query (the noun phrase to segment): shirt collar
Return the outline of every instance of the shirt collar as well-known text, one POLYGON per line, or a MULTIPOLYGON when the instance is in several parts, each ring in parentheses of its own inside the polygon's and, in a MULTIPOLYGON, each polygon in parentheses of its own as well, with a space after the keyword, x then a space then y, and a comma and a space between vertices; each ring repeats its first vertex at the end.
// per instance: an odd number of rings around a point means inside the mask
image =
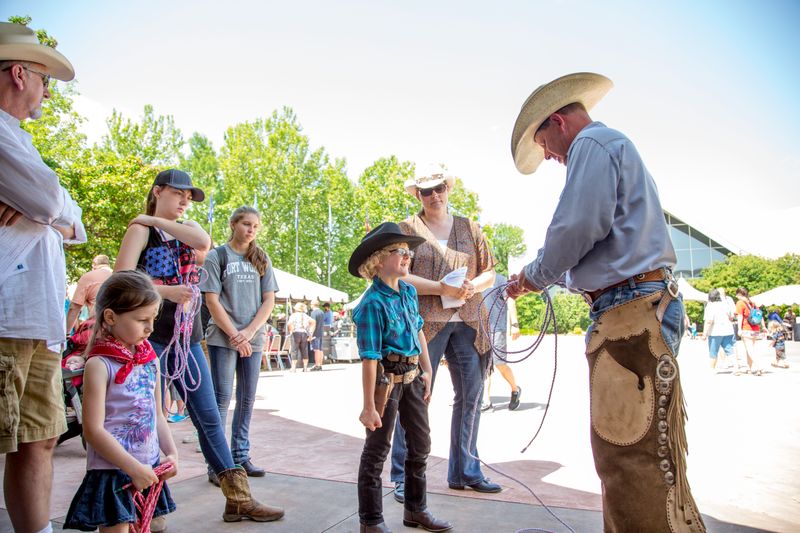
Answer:
POLYGON ((0 108, 0 120, 12 126, 19 128, 20 126, 20 120, 15 117, 11 115, 4 110, 0 108))
POLYGON ((377 291, 387 296, 396 296, 409 291, 409 285, 401 280, 399 280, 399 286, 400 290, 399 293, 387 285, 378 275, 373 278, 373 283, 377 291))

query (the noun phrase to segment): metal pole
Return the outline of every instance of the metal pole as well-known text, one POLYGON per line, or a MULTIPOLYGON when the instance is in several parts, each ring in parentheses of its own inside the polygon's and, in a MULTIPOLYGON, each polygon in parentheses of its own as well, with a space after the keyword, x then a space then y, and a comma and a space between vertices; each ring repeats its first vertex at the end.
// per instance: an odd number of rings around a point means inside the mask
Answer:
POLYGON ((299 267, 299 197, 296 197, 295 214, 295 231, 296 235, 295 244, 295 275, 298 275, 299 267))
POLYGON ((328 202, 328 220, 327 243, 327 285, 330 289, 331 283, 331 246, 332 224, 332 215, 331 206, 328 202))

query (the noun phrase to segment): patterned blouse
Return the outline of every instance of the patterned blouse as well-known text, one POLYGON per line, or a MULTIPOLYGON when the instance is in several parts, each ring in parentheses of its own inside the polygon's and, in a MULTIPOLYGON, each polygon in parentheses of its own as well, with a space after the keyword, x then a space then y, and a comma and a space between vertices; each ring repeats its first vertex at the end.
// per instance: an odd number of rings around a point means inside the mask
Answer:
MULTIPOLYGON (((416 248, 411 268, 411 273, 429 280, 440 280, 448 273, 463 266, 467 267, 466 278, 470 280, 483 273, 494 268, 495 262, 486 239, 477 223, 464 217, 454 216, 452 228, 447 243, 447 249, 443 252, 436 237, 430 230, 418 213, 398 224, 405 234, 423 237, 427 240, 416 248)), ((462 307, 443 309, 440 295, 419 295, 419 312, 425 321, 423 332, 429 341, 437 335, 457 311, 464 322, 478 332, 474 345, 479 354, 485 354, 490 348, 489 342, 481 332, 480 321, 488 321, 488 315, 485 307, 481 305, 482 295, 478 290, 462 307)))

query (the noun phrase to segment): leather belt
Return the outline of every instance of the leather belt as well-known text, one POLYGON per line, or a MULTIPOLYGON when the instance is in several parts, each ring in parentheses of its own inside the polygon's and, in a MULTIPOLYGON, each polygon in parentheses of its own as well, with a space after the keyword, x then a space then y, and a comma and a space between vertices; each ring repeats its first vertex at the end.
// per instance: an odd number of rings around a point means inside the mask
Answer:
POLYGON ((416 364, 419 359, 419 355, 411 356, 404 356, 400 354, 390 353, 384 358, 387 360, 393 362, 397 362, 411 364, 416 364))
POLYGON ((666 268, 660 268, 643 273, 637 274, 620 282, 609 286, 605 288, 594 291, 589 291, 583 292, 590 306, 599 296, 612 289, 628 285, 646 282, 660 281, 668 279, 670 276, 666 268))
POLYGON ((402 374, 395 374, 388 372, 385 373, 393 383, 397 384, 398 383, 408 384, 414 381, 414 379, 418 376, 420 372, 419 367, 415 367, 414 369, 406 372, 402 374))

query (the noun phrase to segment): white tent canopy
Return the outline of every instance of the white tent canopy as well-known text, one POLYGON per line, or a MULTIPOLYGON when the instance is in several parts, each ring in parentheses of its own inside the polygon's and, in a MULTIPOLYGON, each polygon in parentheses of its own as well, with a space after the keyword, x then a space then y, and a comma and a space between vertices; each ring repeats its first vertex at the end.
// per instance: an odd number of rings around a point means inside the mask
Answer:
POLYGON ((360 294, 356 299, 344 305, 344 309, 347 311, 352 311, 361 301, 366 291, 366 290, 360 294))
POLYGON ((780 286, 760 294, 752 296, 751 300, 759 306, 768 305, 775 305, 779 306, 788 305, 800 304, 800 285, 787 285, 780 286))
POLYGON ((276 295, 277 299, 287 299, 295 301, 300 301, 317 299, 321 302, 340 303, 348 302, 349 298, 346 293, 300 277, 275 268, 273 268, 275 276, 279 289, 276 295))
POLYGON ((681 277, 677 281, 680 292, 684 300, 692 300, 696 301, 707 302, 707 294, 700 291, 691 286, 685 279, 681 277))

